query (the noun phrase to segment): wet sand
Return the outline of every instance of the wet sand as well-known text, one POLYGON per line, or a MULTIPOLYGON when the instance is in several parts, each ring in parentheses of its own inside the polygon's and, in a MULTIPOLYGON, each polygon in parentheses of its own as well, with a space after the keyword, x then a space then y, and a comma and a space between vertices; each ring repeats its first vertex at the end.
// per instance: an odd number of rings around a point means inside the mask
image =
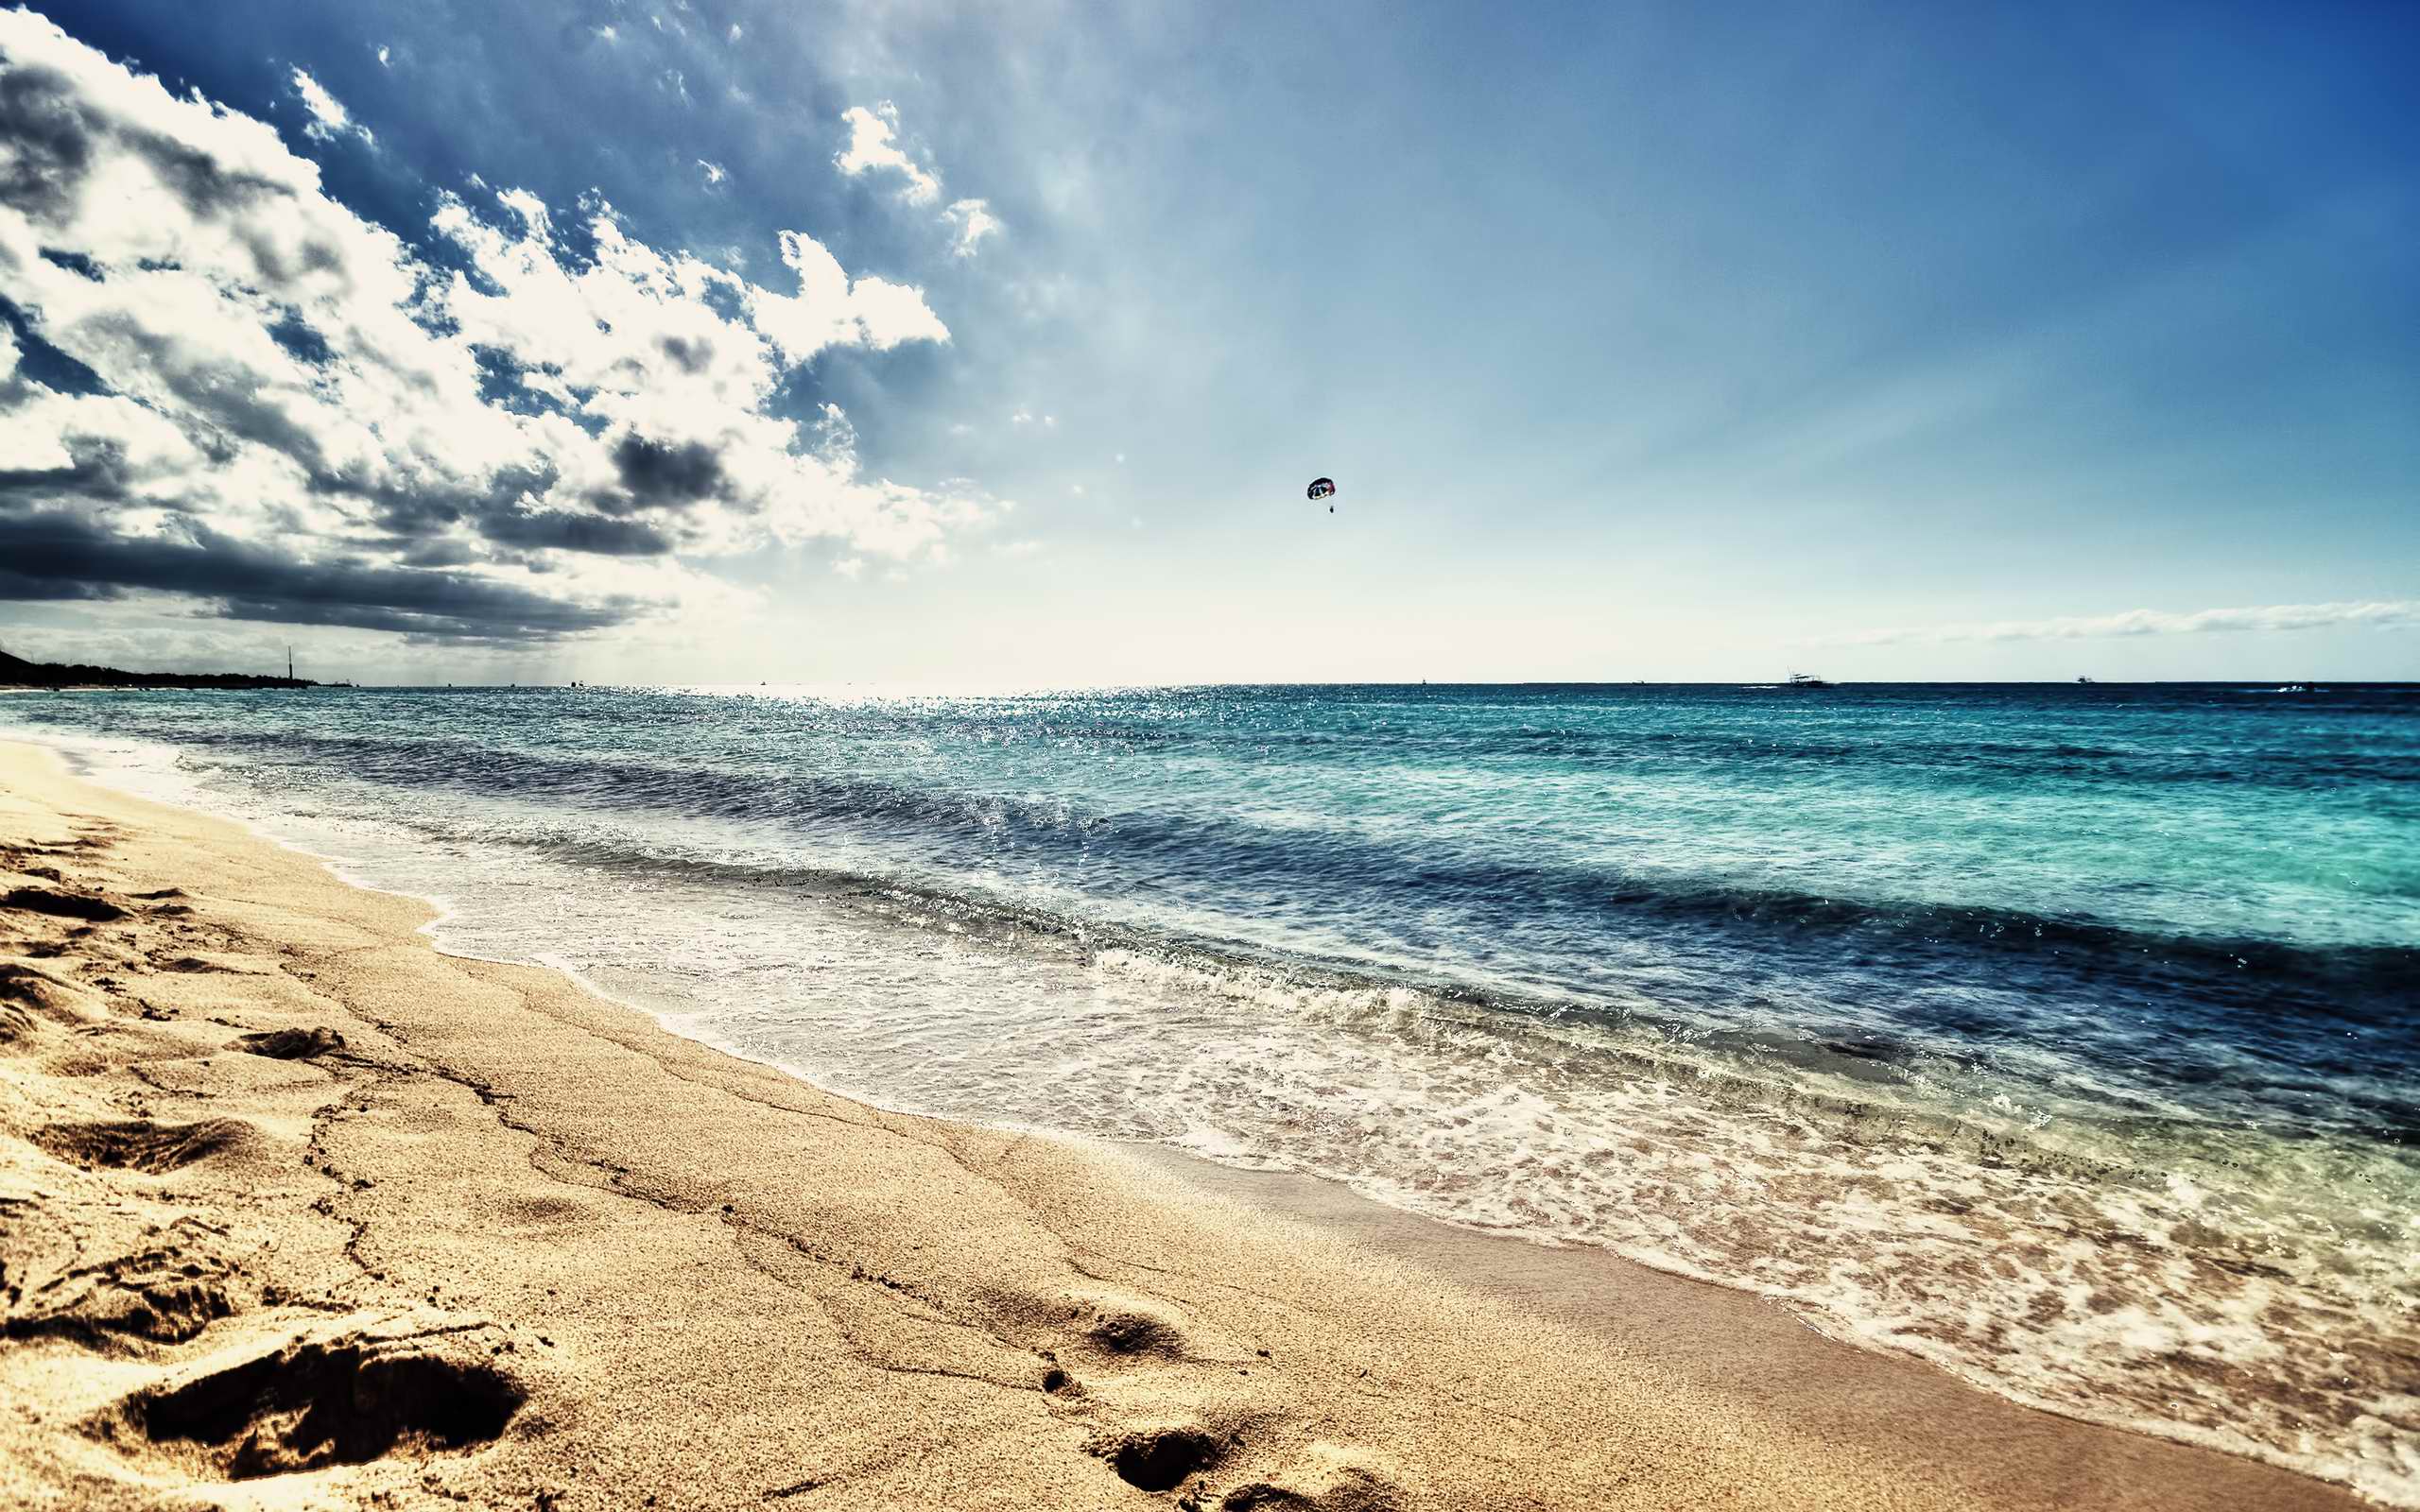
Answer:
POLYGON ((679 1038, 546 971, 440 956, 420 902, 345 886, 316 863, 223 823, 77 782, 48 751, 0 745, 0 1505, 73 1506, 1496 1507, 2308 1508, 2359 1506, 2350 1494, 2266 1466, 2018 1408, 1919 1366, 1835 1345, 1757 1301, 1583 1251, 1553 1251, 1431 1224, 1301 1179, 1224 1172, 1171 1158, 882 1113, 679 1038))

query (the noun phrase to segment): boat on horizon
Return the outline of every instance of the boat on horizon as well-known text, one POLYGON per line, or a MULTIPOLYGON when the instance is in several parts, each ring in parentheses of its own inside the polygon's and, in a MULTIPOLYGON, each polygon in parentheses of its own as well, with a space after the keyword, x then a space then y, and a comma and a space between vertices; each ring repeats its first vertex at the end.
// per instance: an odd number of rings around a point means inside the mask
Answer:
POLYGON ((1835 684, 1811 675, 1792 672, 1782 686, 1793 690, 1831 690, 1835 684))

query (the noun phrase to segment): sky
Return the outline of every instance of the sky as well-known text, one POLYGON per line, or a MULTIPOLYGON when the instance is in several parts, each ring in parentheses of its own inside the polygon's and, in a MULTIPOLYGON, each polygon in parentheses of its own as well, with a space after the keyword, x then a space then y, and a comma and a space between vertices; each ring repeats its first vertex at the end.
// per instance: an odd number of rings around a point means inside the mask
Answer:
POLYGON ((1870 679, 2420 679, 2420 15, 2410 6, 1958 6, 797 3, 793 0, 362 0, 342 6, 84 0, 0 11, 0 647, 139 668, 269 670, 373 681, 788 682, 950 687, 1226 681, 1870 679), (1333 515, 1303 491, 1335 477, 1333 515))

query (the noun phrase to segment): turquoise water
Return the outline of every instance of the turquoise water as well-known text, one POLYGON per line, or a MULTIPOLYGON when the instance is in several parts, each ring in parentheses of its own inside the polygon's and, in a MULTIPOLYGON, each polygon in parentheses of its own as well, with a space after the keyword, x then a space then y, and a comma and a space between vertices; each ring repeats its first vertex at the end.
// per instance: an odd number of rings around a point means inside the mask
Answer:
POLYGON ((1316 1171, 1408 1208, 1551 1242, 1587 1242, 1782 1299, 1826 1332, 1922 1356, 2020 1399, 2268 1456, 2420 1503, 2420 695, 2410 689, 2074 687, 1187 689, 974 697, 820 696, 803 690, 393 690, 11 696, 0 721, 72 747, 112 781, 244 816, 378 884, 442 899, 449 948, 558 964, 701 1037, 890 1107, 1185 1146, 1226 1160, 1316 1171))

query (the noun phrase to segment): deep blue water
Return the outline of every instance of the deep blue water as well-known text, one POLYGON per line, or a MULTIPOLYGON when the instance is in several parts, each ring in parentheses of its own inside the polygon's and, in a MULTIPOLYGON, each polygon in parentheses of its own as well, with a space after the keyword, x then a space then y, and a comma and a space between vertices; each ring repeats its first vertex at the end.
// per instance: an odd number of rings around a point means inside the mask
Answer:
POLYGON ((118 779, 240 814, 386 885, 444 897, 458 948, 561 963, 712 1040, 898 1107, 1184 1143, 1225 1159, 1300 1166, 1460 1221, 1595 1243, 1784 1297, 1837 1331, 1921 1353, 2019 1395, 2395 1485, 2420 1476, 2405 1423, 2356 1370, 2322 1452, 2282 1450, 2313 1431, 2225 1404, 2157 1361, 2195 1348, 2237 1368, 2334 1331, 2391 1351, 2411 1342, 2420 1228, 2420 690, 2407 687, 1867 685, 1815 692, 1717 686, 1202 688, 958 697, 815 696, 800 690, 402 690, 10 696, 0 721, 78 744, 118 779), (1999 1294, 1905 1285, 1910 1271, 1977 1242, 2041 1251, 1999 1294), (2152 1242, 2172 1264, 2102 1265, 2074 1237, 2096 1225, 2152 1242), (1842 1191, 1881 1214, 1843 1241, 1842 1191), (2032 1320, 2013 1333, 1974 1323, 1977 1309, 2032 1320))

